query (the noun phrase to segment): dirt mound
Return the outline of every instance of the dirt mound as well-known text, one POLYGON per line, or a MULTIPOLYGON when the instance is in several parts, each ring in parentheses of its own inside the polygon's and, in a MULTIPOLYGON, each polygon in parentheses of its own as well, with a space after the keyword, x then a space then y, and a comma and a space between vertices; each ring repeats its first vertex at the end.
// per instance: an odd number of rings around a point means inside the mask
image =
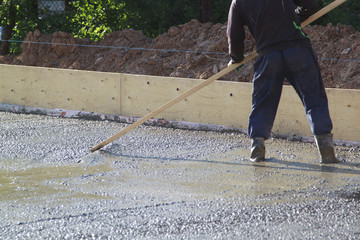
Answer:
MULTIPOLYGON (((28 33, 22 47, 22 53, 19 57, 0 56, 0 63, 75 69, 109 72, 115 72, 193 78, 207 78, 226 67, 229 60, 227 54, 226 24, 203 24, 195 20, 185 24, 172 27, 165 33, 154 39, 148 38, 138 31, 132 30, 117 31, 106 36, 104 40, 95 42, 85 39, 78 39, 69 34, 59 32, 51 34, 41 34, 38 30, 28 33)), ((360 33, 355 31, 352 27, 339 25, 335 26, 330 25, 326 26, 309 26, 303 29, 312 39, 313 47, 319 58, 319 62, 326 87, 360 89, 360 61, 339 61, 339 59, 346 60, 360 60, 360 33)), ((253 71, 252 61, 238 72, 233 72, 222 78, 222 80, 251 82, 253 71)), ((254 51, 254 40, 247 31, 245 44, 246 52, 254 51)))

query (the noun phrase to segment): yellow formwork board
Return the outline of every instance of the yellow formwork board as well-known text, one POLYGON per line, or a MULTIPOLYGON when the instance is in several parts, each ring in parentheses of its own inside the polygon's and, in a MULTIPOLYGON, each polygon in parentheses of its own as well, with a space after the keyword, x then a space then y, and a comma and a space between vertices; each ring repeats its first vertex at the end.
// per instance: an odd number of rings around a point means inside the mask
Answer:
POLYGON ((360 142, 360 90, 344 89, 326 89, 328 97, 330 109, 330 114, 333 120, 334 129, 333 130, 335 139, 351 141, 360 142))
POLYGON ((54 109, 52 108, 57 108, 93 112, 100 112, 108 114, 120 114, 120 79, 119 74, 84 71, 35 67, 20 66, 14 65, 0 65, 0 102, 4 103, 54 109))
MULTIPOLYGON (((333 128, 334 138, 338 140, 351 141, 360 142, 360 90, 352 89, 335 89, 328 88, 326 89, 329 105, 329 109, 333 124, 333 128)), ((306 117, 305 112, 300 99, 293 88, 290 86, 284 86, 277 116, 275 121, 275 125, 273 131, 277 133, 283 133, 300 136, 313 136, 310 130, 310 126, 306 117)))
MULTIPOLYGON (((246 128, 249 112, 251 108, 251 85, 232 82, 226 82, 218 81, 204 88, 171 107, 164 112, 159 114, 156 118, 163 118, 168 120, 193 122, 223 125, 233 127, 246 128)), ((130 75, 126 74, 121 77, 122 81, 121 84, 122 110, 124 115, 128 115, 141 117, 161 106, 175 97, 194 87, 199 84, 201 80, 195 79, 173 78, 167 77, 145 76, 130 75)))
MULTIPOLYGON (((251 96, 252 88, 251 83, 243 83, 233 82, 217 81, 212 84, 199 91, 173 106, 164 112, 158 115, 158 118, 177 121, 185 121, 202 123, 215 124, 246 129, 251 108, 251 96)), ((122 84, 122 111, 124 115, 128 115, 141 117, 186 91, 197 85, 202 80, 147 76, 142 76, 125 74, 121 76, 122 84)), ((360 108, 360 90, 334 89, 326 89, 328 95, 330 112, 333 122, 334 128, 333 132, 336 139, 340 140, 360 142, 360 108)), ((302 103, 295 91, 291 86, 284 86, 280 103, 273 129, 273 132, 280 134, 312 137, 309 123, 306 117, 302 103)))
MULTIPOLYGON (((200 83, 200 79, 191 79, 111 73, 18 66, 0 64, 0 103, 4 103, 46 108, 52 109, 57 108, 126 116, 142 117, 179 95, 200 83)), ((238 128, 246 129, 251 108, 251 94, 252 88, 251 83, 244 83, 221 81, 216 81, 171 107, 156 117, 175 121, 183 121, 221 125, 238 128)), ((360 90, 332 89, 326 89, 328 95, 330 112, 334 126, 334 138, 338 140, 360 142, 360 90)), ((291 86, 284 86, 280 103, 273 130, 275 133, 287 135, 312 136, 301 101, 291 86)))

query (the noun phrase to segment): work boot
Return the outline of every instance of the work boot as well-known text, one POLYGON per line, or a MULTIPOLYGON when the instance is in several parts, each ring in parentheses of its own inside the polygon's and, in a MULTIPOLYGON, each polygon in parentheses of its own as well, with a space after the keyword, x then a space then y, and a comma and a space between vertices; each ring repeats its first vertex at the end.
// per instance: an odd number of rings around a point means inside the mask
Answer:
POLYGON ((315 141, 317 145, 318 150, 321 158, 321 163, 326 164, 334 163, 338 163, 340 162, 336 157, 334 152, 333 141, 333 136, 330 132, 329 134, 320 135, 316 135, 315 137, 315 141))
POLYGON ((265 139, 260 137, 256 137, 252 139, 251 140, 251 152, 250 161, 254 162, 258 162, 265 161, 265 145, 264 143, 265 139))

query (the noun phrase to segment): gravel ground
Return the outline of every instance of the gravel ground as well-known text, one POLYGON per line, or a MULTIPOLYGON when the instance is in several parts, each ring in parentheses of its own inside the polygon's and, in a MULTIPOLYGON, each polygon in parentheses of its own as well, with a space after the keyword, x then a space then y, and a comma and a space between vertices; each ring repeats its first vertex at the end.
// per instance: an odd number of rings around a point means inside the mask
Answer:
POLYGON ((267 140, 267 161, 263 163, 252 163, 248 161, 250 140, 245 135, 234 133, 204 132, 141 126, 107 146, 103 150, 90 154, 90 148, 121 130, 126 125, 114 122, 77 120, 34 115, 25 115, 0 112, 0 239, 268 239, 360 239, 360 146, 336 146, 336 154, 343 162, 337 165, 320 165, 315 144, 277 139, 267 140))

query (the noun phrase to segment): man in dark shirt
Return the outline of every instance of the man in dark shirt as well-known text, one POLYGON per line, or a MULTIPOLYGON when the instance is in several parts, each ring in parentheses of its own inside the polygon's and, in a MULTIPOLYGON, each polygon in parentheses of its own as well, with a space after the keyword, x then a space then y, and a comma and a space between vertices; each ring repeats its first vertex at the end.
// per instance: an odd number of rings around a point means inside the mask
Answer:
POLYGON ((265 146, 264 141, 270 137, 282 90, 284 77, 294 87, 304 106, 321 158, 321 163, 336 163, 340 161, 335 157, 331 132, 333 125, 329 114, 327 98, 316 56, 312 48, 309 37, 300 29, 301 22, 316 12, 318 6, 316 0, 233 0, 229 10, 227 34, 231 63, 241 62, 244 57, 244 45, 245 33, 244 28, 246 24, 255 40, 258 57, 254 65, 254 70, 252 100, 252 109, 249 118, 248 132, 251 139, 251 153, 250 160, 256 162, 265 160, 265 146))

